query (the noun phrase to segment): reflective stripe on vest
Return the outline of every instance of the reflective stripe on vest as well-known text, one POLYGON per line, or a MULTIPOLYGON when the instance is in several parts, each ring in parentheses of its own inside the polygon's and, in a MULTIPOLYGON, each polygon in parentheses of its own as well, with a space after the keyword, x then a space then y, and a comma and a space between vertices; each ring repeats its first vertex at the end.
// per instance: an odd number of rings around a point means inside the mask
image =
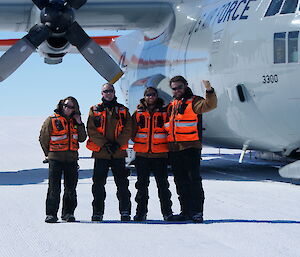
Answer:
POLYGON ((67 135, 64 135, 60 136, 51 136, 51 140, 53 141, 57 141, 65 139, 67 139, 67 135))
POLYGON ((165 134, 154 134, 153 138, 154 136, 154 138, 163 139, 167 138, 167 134, 163 133, 165 134))
POLYGON ((77 151, 79 148, 78 137, 78 133, 77 129, 74 124, 73 119, 69 119, 69 125, 68 122, 65 118, 58 114, 54 114, 51 118, 52 132, 50 136, 49 152, 50 151, 69 151, 69 150, 73 151, 77 151))
MULTIPOLYGON (((101 110, 101 105, 103 104, 99 104, 97 105, 92 107, 93 109, 93 114, 97 124, 96 127, 98 132, 104 136, 105 136, 106 130, 107 113, 105 109, 103 111, 98 111, 99 109, 101 110)), ((115 139, 117 139, 123 130, 124 126, 125 126, 124 122, 127 117, 127 113, 126 108, 121 106, 122 107, 115 107, 119 109, 117 109, 119 118, 114 133, 115 139)), ((89 137, 86 144, 86 147, 90 150, 95 152, 99 152, 101 149, 101 147, 93 142, 89 137)), ((128 147, 128 143, 122 146, 121 145, 120 150, 126 150, 128 147)))
POLYGON ((180 121, 176 121, 178 122, 175 122, 175 126, 180 127, 190 127, 197 126, 197 122, 189 123, 185 123, 187 122, 181 123, 180 121))
POLYGON ((166 120, 166 112, 160 111, 155 111, 151 118, 150 112, 146 111, 138 110, 135 115, 137 126, 137 132, 135 138, 133 139, 134 143, 134 149, 136 152, 147 153, 161 153, 168 152, 167 135, 163 125, 166 120))
POLYGON ((170 104, 168 108, 172 108, 171 110, 169 109, 170 113, 169 120, 164 126, 168 134, 168 142, 196 141, 200 140, 199 125, 200 120, 199 119, 199 115, 194 112, 192 108, 192 103, 195 97, 195 96, 189 99, 185 102, 185 108, 182 114, 177 111, 182 108, 183 100, 173 100, 170 104))
POLYGON ((147 138, 147 134, 137 133, 135 137, 138 138, 147 138))

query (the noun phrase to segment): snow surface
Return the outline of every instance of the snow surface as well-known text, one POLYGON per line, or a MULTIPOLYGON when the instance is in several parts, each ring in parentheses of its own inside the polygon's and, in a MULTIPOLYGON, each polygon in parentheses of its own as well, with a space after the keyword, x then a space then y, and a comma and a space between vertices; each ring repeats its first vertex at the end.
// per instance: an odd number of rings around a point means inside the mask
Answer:
MULTIPOLYGON (((44 223, 45 213, 45 200, 47 189, 47 165, 42 164, 43 155, 38 142, 39 131, 45 117, 1 117, 0 130, 0 200, 2 207, 0 214, 0 257, 23 256, 70 256, 74 257, 111 256, 125 257, 140 256, 184 256, 227 257, 242 256, 278 256, 291 257, 300 256, 300 187, 278 176, 278 167, 273 163, 246 159, 245 163, 238 165, 239 150, 221 150, 221 156, 218 149, 208 148, 203 149, 202 174, 206 199, 205 203, 204 224, 162 224, 155 182, 151 177, 149 209, 148 217, 151 221, 147 224, 119 222, 118 203, 115 193, 116 189, 112 176, 109 176, 106 187, 107 191, 106 207, 104 219, 112 222, 102 223, 89 222, 92 212, 91 204, 92 198, 91 192, 93 159, 86 158, 91 155, 82 144, 80 152, 80 177, 77 189, 78 203, 75 215, 79 223, 66 223, 48 224, 44 223)), ((174 213, 180 211, 172 175, 170 177, 173 205, 174 213)), ((136 207, 134 200, 136 176, 133 174, 130 178, 130 188, 132 195, 133 215, 136 207)))

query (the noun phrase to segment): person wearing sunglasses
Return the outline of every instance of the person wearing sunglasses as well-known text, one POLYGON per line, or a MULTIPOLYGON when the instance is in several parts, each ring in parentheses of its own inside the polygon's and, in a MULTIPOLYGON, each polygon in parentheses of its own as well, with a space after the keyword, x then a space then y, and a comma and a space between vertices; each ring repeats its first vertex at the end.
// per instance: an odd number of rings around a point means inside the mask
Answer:
POLYGON ((93 208, 92 221, 102 221, 104 212, 106 194, 105 190, 105 186, 108 174, 109 168, 111 168, 117 188, 117 197, 119 201, 119 210, 121 217, 121 221, 129 221, 131 218, 131 202, 130 200, 131 194, 128 188, 129 186, 129 182, 128 178, 129 174, 125 167, 125 158, 127 155, 128 141, 131 136, 131 117, 127 108, 123 105, 117 102, 114 86, 110 84, 104 84, 101 90, 102 98, 102 102, 96 105, 91 107, 89 114, 87 125, 87 129, 89 138, 87 142, 87 148, 92 151, 93 151, 92 156, 95 160, 94 165, 92 192, 94 197, 92 204, 93 208))
POLYGON ((45 222, 50 223, 54 223, 58 221, 57 214, 59 208, 61 187, 61 183, 62 173, 64 176, 64 190, 62 212, 61 219, 67 222, 75 222, 74 212, 77 205, 77 201, 76 188, 78 180, 78 156, 79 142, 84 142, 87 136, 85 127, 82 121, 78 103, 74 97, 70 96, 58 102, 57 108, 54 110, 54 114, 46 119, 41 129, 39 140, 42 148, 46 157, 46 161, 43 163, 49 162, 49 176, 48 189, 46 201, 46 217, 45 222))
POLYGON ((167 135, 164 126, 166 119, 166 110, 163 99, 158 97, 157 89, 153 87, 147 87, 144 92, 144 98, 140 99, 140 103, 137 108, 132 117, 133 123, 133 131, 132 138, 134 142, 134 149, 136 153, 135 165, 137 174, 137 181, 135 185, 137 192, 135 199, 137 203, 136 215, 134 217, 134 221, 145 221, 147 218, 149 193, 148 195, 148 189, 150 181, 150 174, 153 173, 156 181, 162 214, 165 221, 173 221, 173 216, 171 194, 169 187, 167 166, 168 164, 168 146, 167 135))
POLYGON ((200 175, 200 159, 202 144, 202 114, 212 110, 217 107, 217 98, 213 88, 211 86, 209 81, 203 80, 202 82, 206 90, 206 98, 194 95, 185 78, 181 76, 175 76, 170 81, 170 86, 173 92, 173 99, 168 106, 167 117, 167 121, 165 125, 168 135, 170 161, 181 208, 181 214, 175 215, 177 220, 183 220, 181 221, 191 220, 196 223, 203 223, 203 215, 204 193, 202 185, 202 179, 200 175))

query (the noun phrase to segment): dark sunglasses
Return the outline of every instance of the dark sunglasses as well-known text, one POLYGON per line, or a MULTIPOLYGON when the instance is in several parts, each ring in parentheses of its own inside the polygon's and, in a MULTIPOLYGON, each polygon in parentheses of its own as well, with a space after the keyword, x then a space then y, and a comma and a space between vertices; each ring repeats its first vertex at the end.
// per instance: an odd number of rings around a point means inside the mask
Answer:
POLYGON ((104 90, 101 92, 106 93, 113 93, 115 91, 112 89, 108 89, 110 90, 104 90))
POLYGON ((148 97, 152 97, 150 96, 154 97, 158 95, 155 93, 148 93, 144 96, 148 97))
POLYGON ((63 106, 69 109, 75 109, 75 107, 73 106, 71 106, 67 104, 63 104, 63 106))
POLYGON ((172 89, 173 91, 180 90, 184 88, 184 85, 180 85, 178 86, 173 88, 172 86, 172 89))

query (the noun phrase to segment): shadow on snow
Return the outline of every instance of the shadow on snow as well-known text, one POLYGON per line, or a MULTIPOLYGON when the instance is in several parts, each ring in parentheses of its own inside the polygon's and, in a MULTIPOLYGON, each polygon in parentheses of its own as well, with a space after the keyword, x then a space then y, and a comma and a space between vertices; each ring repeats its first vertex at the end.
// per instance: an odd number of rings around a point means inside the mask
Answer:
POLYGON ((296 180, 288 178, 284 178, 280 176, 278 171, 280 166, 284 166, 284 163, 280 162, 271 161, 251 160, 245 158, 245 160, 242 164, 238 163, 239 155, 237 154, 228 154, 224 155, 210 154, 203 154, 202 157, 212 157, 212 159, 206 160, 201 161, 201 172, 203 179, 210 180, 235 181, 266 181, 281 182, 288 183, 299 184, 299 180, 296 180))
MULTIPOLYGON (((184 225, 188 224, 199 225, 202 223, 193 223, 192 221, 172 222, 168 222, 161 220, 148 220, 140 222, 136 221, 131 221, 109 220, 104 220, 100 222, 97 222, 85 220, 77 220, 76 223, 89 224, 136 224, 143 225, 147 224, 158 225, 184 225)), ((264 224, 299 224, 300 226, 300 221, 290 220, 259 220, 237 219, 220 219, 218 220, 204 220, 203 224, 209 224, 230 223, 245 223, 264 224)), ((58 222, 61 223, 67 223, 65 222, 58 222)))
MULTIPOLYGON (((278 172, 278 166, 284 164, 277 162, 254 160, 250 160, 246 158, 244 163, 240 164, 238 162, 239 154, 225 154, 220 155, 216 154, 202 154, 203 158, 211 157, 212 159, 201 161, 201 174, 204 180, 236 181, 269 181, 299 184, 299 180, 295 180, 281 177, 278 172)), ((35 184, 40 183, 48 179, 48 168, 41 168, 39 169, 21 170, 17 172, 0 172, 0 185, 16 185, 35 184)), ((92 169, 79 170, 79 179, 91 178, 93 171, 92 169)), ((131 171, 131 176, 137 176, 134 167, 131 171)), ((108 175, 112 176, 111 170, 108 175)), ((168 175, 172 176, 171 171, 168 175)))
MULTIPOLYGON (((46 168, 43 168, 39 169, 21 170, 17 172, 0 172, 0 185, 17 185, 36 184, 41 183, 48 179, 48 169, 46 168)), ((92 174, 92 170, 80 170, 79 173, 79 179, 91 178, 92 174)))

